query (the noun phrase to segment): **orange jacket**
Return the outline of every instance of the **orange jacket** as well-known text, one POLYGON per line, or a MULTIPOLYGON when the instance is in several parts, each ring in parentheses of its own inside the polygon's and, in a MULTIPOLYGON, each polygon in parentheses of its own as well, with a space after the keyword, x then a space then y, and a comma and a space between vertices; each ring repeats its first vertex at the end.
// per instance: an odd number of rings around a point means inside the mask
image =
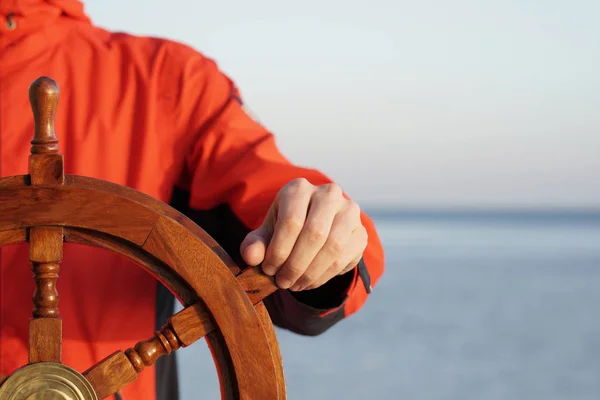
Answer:
MULTIPOLYGON (((219 241, 238 260, 239 244, 246 233, 260 224, 279 189, 294 178, 305 177, 315 185, 331 182, 323 173, 293 165, 278 151, 273 135, 246 114, 234 83, 218 69, 214 62, 193 49, 173 41, 109 32, 92 25, 78 0, 0 0, 0 176, 26 174, 33 121, 28 99, 28 86, 41 75, 51 76, 62 87, 56 122, 60 150, 65 156, 66 173, 96 177, 132 187, 181 209, 219 241)), ((63 362, 81 372, 117 349, 125 349, 150 336, 171 310, 173 298, 150 276, 120 256, 107 251, 66 244, 58 285, 64 329, 63 362)), ((359 309, 367 299, 369 284, 374 286, 384 270, 383 250, 371 220, 363 214, 363 221, 371 237, 360 266, 349 276, 334 279, 322 288, 294 296, 280 289, 266 303, 275 324, 301 334, 316 335, 359 309)), ((2 248, 0 258, 0 374, 6 375, 27 362, 27 330, 32 308, 33 283, 26 245, 2 248)), ((161 367, 146 369, 135 383, 121 392, 124 400, 176 399, 176 387, 167 383, 166 361, 161 367), (166 398, 157 387, 170 391, 166 398)))

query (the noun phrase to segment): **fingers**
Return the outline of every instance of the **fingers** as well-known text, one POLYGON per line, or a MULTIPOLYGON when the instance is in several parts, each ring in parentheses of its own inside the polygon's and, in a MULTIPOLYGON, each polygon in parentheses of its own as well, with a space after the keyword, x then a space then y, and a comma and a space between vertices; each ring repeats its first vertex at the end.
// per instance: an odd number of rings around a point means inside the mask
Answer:
POLYGON ((275 201, 269 209, 263 222, 259 228, 253 231, 249 232, 240 245, 240 253, 244 261, 250 266, 255 266, 263 262, 266 256, 266 251, 273 234, 273 229, 277 208, 277 204, 275 201))
POLYGON ((263 262, 265 257, 267 246, 270 240, 271 236, 270 232, 263 226, 262 226, 256 230, 249 233, 242 242, 240 248, 240 252, 244 261, 250 266, 255 266, 263 262))
POLYGON ((309 264, 301 276, 297 279, 292 287, 292 290, 299 291, 312 284, 318 280, 333 264, 339 263, 342 256, 347 247, 353 233, 356 228, 356 223, 360 218, 360 210, 355 203, 348 203, 346 200, 346 205, 335 217, 327 239, 324 244, 318 251, 311 260, 308 260, 309 264))
POLYGON ((263 262, 263 270, 266 275, 275 275, 288 258, 305 223, 309 206, 314 189, 312 185, 305 180, 295 180, 285 187, 280 192, 276 201, 278 203, 276 217, 274 224, 273 235, 267 248, 265 258, 263 262))
POLYGON ((324 270, 322 274, 308 285, 299 290, 308 290, 315 289, 323 285, 336 276, 349 272, 352 269, 358 264, 366 247, 368 240, 368 235, 366 230, 363 226, 359 226, 352 234, 345 248, 340 257, 332 262, 327 269, 324 270))
MULTIPOLYGON (((343 198, 341 190, 338 186, 327 186, 319 189, 313 194, 306 221, 288 258, 277 275, 277 284, 280 288, 285 289, 289 288, 296 283, 299 278, 305 274, 308 267, 329 239, 333 223, 341 207, 343 198)), ((342 236, 343 244, 348 239, 337 229, 337 236, 342 236)))
POLYGON ((352 269, 358 263, 367 244, 367 233, 361 222, 361 213, 357 204, 346 198, 338 185, 331 184, 315 187, 305 179, 295 179, 279 192, 262 227, 248 235, 241 246, 242 256, 249 265, 257 265, 261 263, 264 273, 271 276, 276 275, 276 283, 281 289, 302 290, 311 289, 321 286, 329 280, 352 269))

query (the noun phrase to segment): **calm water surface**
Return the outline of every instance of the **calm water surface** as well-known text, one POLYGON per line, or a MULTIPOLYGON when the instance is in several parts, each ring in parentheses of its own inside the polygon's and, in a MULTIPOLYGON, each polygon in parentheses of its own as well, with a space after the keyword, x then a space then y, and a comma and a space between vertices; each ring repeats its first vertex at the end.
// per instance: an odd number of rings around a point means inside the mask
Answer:
MULTIPOLYGON (((583 400, 600 400, 600 215, 530 215, 526 214, 482 215, 433 213, 419 215, 382 213, 375 218, 387 253, 387 272, 362 311, 341 323, 320 337, 306 338, 278 330, 290 400, 323 399, 365 400, 372 399, 583 400)), ((215 368, 205 343, 199 342, 179 354, 182 371, 183 400, 220 399, 215 368)))

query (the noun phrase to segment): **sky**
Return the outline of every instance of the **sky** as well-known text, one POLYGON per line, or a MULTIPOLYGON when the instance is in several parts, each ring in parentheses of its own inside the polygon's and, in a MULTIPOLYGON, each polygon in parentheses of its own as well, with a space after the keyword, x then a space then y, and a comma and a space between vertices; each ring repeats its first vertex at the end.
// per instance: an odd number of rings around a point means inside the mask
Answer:
POLYGON ((209 2, 193 0, 84 0, 93 22, 108 29, 168 38, 186 43, 216 61, 224 72, 235 81, 252 113, 276 135, 279 148, 293 163, 321 170, 337 181, 360 205, 396 207, 489 207, 600 208, 600 1, 517 0, 416 0, 306 0, 297 2, 270 0, 236 0, 209 2))

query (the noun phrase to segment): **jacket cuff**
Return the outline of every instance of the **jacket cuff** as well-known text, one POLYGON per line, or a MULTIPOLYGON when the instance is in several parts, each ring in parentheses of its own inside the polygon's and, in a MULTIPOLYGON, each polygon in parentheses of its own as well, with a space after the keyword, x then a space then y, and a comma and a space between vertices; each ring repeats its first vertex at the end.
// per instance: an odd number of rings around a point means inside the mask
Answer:
POLYGON ((266 305, 270 312, 272 322, 276 325, 301 335, 314 336, 320 335, 345 317, 344 306, 352 289, 356 284, 359 269, 355 268, 346 274, 334 278, 319 288, 300 292, 293 292, 289 290, 279 290, 264 300, 266 305))
POLYGON ((358 267, 355 267, 344 275, 340 275, 333 278, 319 288, 297 292, 288 291, 293 299, 297 302, 299 307, 303 307, 307 313, 309 312, 316 316, 324 317, 341 309, 348 298, 350 293, 357 284, 359 276, 358 267))
POLYGON ((316 289, 297 292, 293 292, 289 290, 279 290, 265 299, 265 304, 269 310, 273 323, 278 326, 292 331, 299 334, 313 336, 320 335, 346 316, 345 305, 362 283, 370 292, 370 277, 362 259, 359 264, 346 274, 335 277, 322 286, 316 289))

